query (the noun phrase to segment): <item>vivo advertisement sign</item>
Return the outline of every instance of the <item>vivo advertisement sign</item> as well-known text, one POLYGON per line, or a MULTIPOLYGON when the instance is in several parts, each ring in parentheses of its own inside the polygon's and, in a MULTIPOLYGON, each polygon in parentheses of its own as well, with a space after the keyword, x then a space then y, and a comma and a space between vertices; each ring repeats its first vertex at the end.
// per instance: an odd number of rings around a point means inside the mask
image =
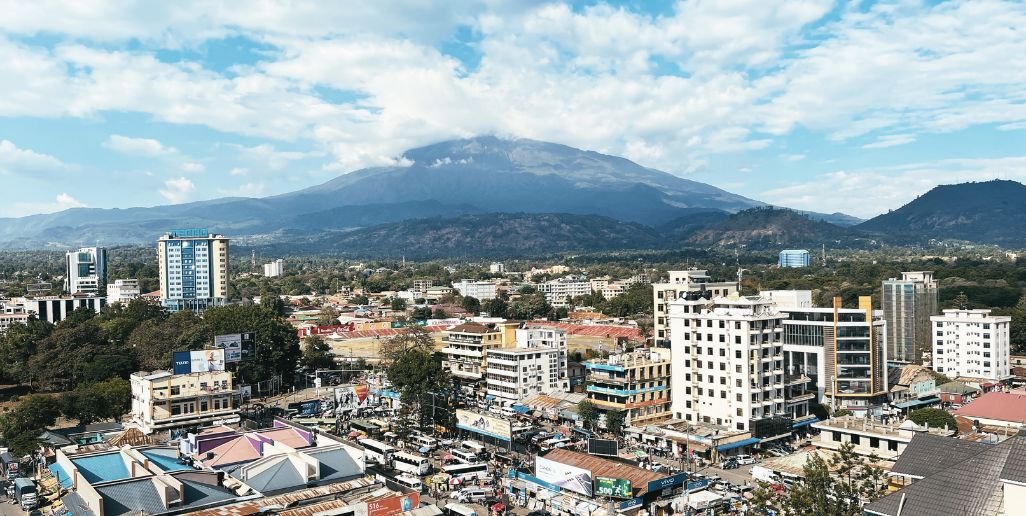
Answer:
POLYGON ((225 370, 225 353, 223 349, 206 349, 208 350, 173 352, 173 370, 174 374, 185 374, 225 370))
POLYGON ((674 488, 678 486, 684 485, 687 478, 687 473, 677 473, 679 474, 664 478, 648 482, 648 492, 657 492, 666 489, 674 488))

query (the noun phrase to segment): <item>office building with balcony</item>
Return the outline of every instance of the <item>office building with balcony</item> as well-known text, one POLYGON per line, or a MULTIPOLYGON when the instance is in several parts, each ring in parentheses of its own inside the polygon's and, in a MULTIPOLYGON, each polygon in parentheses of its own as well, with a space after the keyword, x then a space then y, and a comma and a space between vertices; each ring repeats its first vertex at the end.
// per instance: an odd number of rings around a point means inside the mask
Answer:
POLYGON ((132 300, 140 297, 141 291, 139 283, 137 279, 119 279, 107 285, 107 299, 109 303, 116 303, 127 304, 132 300))
POLYGON ((783 323, 786 317, 771 301, 755 296, 713 297, 707 292, 687 292, 669 305, 672 363, 672 398, 671 409, 675 418, 694 423, 714 424, 732 431, 750 432, 751 444, 790 436, 796 422, 811 422, 807 397, 788 404, 787 393, 790 387, 804 395, 801 377, 789 383, 785 378, 783 343, 783 323))
POLYGON ((931 271, 902 272, 902 279, 891 278, 883 282, 881 305, 883 316, 887 323, 888 360, 899 363, 924 364, 924 353, 930 353, 932 345, 930 317, 939 313, 938 287, 931 271))
POLYGON ((834 297, 832 308, 784 309, 783 341, 787 378, 809 377, 817 395, 814 402, 825 402, 836 408, 843 408, 863 416, 868 412, 876 416, 888 403, 886 344, 886 323, 879 312, 873 313, 870 296, 862 296, 859 300, 859 308, 842 308, 841 297, 834 297))
POLYGON ((592 294, 592 283, 586 279, 578 278, 574 276, 565 276, 567 277, 558 278, 535 285, 538 291, 546 296, 546 300, 551 306, 562 308, 568 306, 567 300, 575 297, 592 294))
POLYGON ((654 342, 657 347, 670 347, 670 330, 668 308, 670 303, 687 292, 708 292, 709 297, 725 297, 738 292, 737 282, 712 282, 706 270, 694 269, 683 271, 669 271, 668 281, 653 283, 654 309, 653 322, 654 342))
POLYGON ((99 247, 81 248, 77 251, 70 251, 66 253, 65 274, 64 286, 66 293, 70 295, 81 294, 102 294, 103 289, 106 285, 107 275, 107 253, 105 248, 99 247))
POLYGON ((169 371, 158 371, 153 373, 142 372, 131 374, 130 379, 132 391, 132 421, 146 434, 196 427, 235 423, 239 421, 238 410, 233 399, 233 373, 226 371, 216 371, 175 375, 169 371))
POLYGON ((1001 382, 1012 378, 1010 360, 1010 330, 1011 316, 991 316, 991 310, 983 309, 945 309, 942 315, 930 317, 933 326, 932 347, 932 369, 951 378, 962 378, 982 386, 986 383, 1001 382))
POLYGON ((801 249, 803 250, 783 250, 779 253, 778 262, 778 266, 784 268, 804 268, 809 266, 810 262, 810 255, 808 250, 801 249))
POLYGON ((443 365, 448 368, 451 376, 458 381, 464 383, 470 382, 475 383, 484 379, 486 359, 486 353, 488 349, 505 347, 513 344, 517 338, 515 333, 520 323, 490 324, 486 325, 474 322, 469 322, 454 327, 444 332, 442 339, 444 347, 441 351, 445 356, 443 365))
POLYGON ((225 305, 228 298, 228 287, 229 241, 226 237, 210 233, 205 229, 179 229, 170 231, 158 239, 158 263, 161 303, 169 311, 191 310, 199 312, 211 307, 225 305))
POLYGON ((589 400, 604 414, 599 422, 604 424, 605 416, 612 412, 623 412, 626 425, 640 427, 660 423, 673 418, 670 408, 672 396, 670 350, 655 348, 641 348, 629 352, 612 355, 605 359, 589 360, 583 363, 586 370, 586 390, 589 400))
POLYGON ((452 283, 452 287, 463 297, 472 297, 481 301, 490 300, 495 298, 497 294, 497 283, 489 281, 476 281, 468 279, 462 279, 461 281, 452 283))
POLYGON ((565 330, 541 327, 517 329, 515 348, 491 348, 486 350, 486 391, 488 395, 509 400, 520 401, 539 394, 548 394, 556 392, 569 392, 570 387, 567 366, 567 339, 565 330))

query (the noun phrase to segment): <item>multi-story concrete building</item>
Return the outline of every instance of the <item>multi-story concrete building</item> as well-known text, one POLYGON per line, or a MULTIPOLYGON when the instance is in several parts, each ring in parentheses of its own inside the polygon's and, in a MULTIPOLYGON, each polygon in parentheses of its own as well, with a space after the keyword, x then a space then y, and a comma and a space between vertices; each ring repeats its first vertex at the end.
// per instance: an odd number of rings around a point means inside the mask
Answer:
POLYGON ((766 298, 774 302, 778 309, 784 310, 787 309, 796 309, 811 308, 815 306, 812 300, 812 291, 808 290, 769 290, 767 291, 760 291, 758 295, 761 297, 766 298))
POLYGON ((464 382, 479 382, 484 378, 487 350, 512 345, 516 340, 516 330, 520 324, 513 323, 494 325, 486 325, 473 322, 469 322, 454 327, 444 332, 442 340, 445 346, 441 351, 445 356, 444 365, 449 369, 451 376, 464 382))
POLYGON ((468 279, 464 279, 459 282, 455 282, 451 285, 461 296, 468 297, 472 297, 482 301, 494 299, 497 294, 497 284, 490 281, 476 281, 468 279))
POLYGON ((930 317, 938 313, 938 287, 931 271, 918 271, 914 272, 903 272, 901 279, 892 278, 884 281, 882 285, 882 307, 887 326, 888 360, 900 363, 923 363, 923 354, 929 352, 931 348, 930 317))
POLYGON ((801 249, 803 250, 783 250, 779 253, 778 266, 780 267, 801 268, 808 267, 810 262, 810 255, 808 250, 801 249))
POLYGON ((55 296, 15 298, 5 303, 5 312, 12 313, 34 314, 40 320, 55 324, 65 319, 76 309, 85 308, 99 313, 107 303, 107 297, 88 295, 76 295, 74 296, 55 296))
POLYGON ((173 229, 159 238, 157 248, 161 303, 167 309, 171 311, 185 310, 202 311, 210 307, 226 305, 228 297, 228 287, 229 241, 226 237, 210 233, 205 229, 173 229))
POLYGON ((427 293, 428 289, 433 286, 433 279, 414 279, 410 290, 421 293, 423 298, 423 295, 427 293))
POLYGON ((234 423, 239 421, 238 410, 233 401, 233 373, 226 371, 217 371, 175 375, 167 370, 150 373, 142 372, 131 374, 130 379, 132 391, 132 420, 146 435, 158 431, 169 431, 182 428, 234 423))
POLYGON ((6 334, 6 333, 11 326, 15 324, 26 324, 31 314, 25 313, 20 307, 14 308, 13 306, 9 313, 6 308, 2 311, 0 311, 0 337, 6 334))
POLYGON ((568 392, 570 387, 567 369, 567 338, 564 329, 542 328, 516 329, 516 345, 512 348, 491 348, 486 350, 486 391, 488 395, 511 400, 523 400, 533 395, 557 392, 568 392))
POLYGON ((500 262, 492 262, 489 267, 489 272, 492 274, 504 274, 506 271, 505 265, 500 262))
POLYGON ((832 308, 793 308, 781 310, 785 314, 783 339, 787 379, 806 377, 812 379, 818 401, 825 402, 836 408, 844 408, 864 416, 867 412, 876 416, 888 403, 886 344, 886 323, 878 312, 874 316, 870 296, 864 296, 859 299, 859 309, 842 308, 841 297, 835 297, 832 308))
POLYGON ((672 396, 670 351, 663 349, 642 348, 629 352, 612 355, 605 359, 593 359, 585 362, 588 399, 603 412, 602 424, 608 412, 624 412, 624 421, 629 426, 641 427, 662 422, 672 418, 670 407, 672 396))
POLYGON ((985 309, 945 309, 942 315, 930 317, 933 326, 932 347, 932 366, 934 370, 951 378, 963 378, 996 382, 1011 378, 1010 353, 1010 316, 990 316, 991 310, 985 309))
POLYGON ((281 276, 284 272, 284 264, 282 259, 277 259, 263 265, 263 273, 264 277, 277 277, 281 276))
POLYGON ((554 307, 564 307, 568 306, 567 300, 579 296, 587 295, 592 293, 592 287, 590 281, 572 276, 567 276, 536 284, 537 290, 545 295, 547 302, 554 307))
POLYGON ((694 269, 684 271, 669 271, 669 277, 668 282, 653 283, 654 309, 653 325, 654 335, 654 341, 657 346, 668 346, 670 342, 670 327, 668 317, 668 304, 686 292, 708 292, 710 297, 724 297, 738 292, 737 282, 712 282, 706 270, 694 269))
POLYGON ((65 281, 64 286, 65 290, 69 295, 82 294, 102 294, 102 289, 106 286, 107 274, 107 256, 106 249, 101 247, 81 248, 77 251, 70 251, 66 253, 65 281))
POLYGON ((757 296, 743 297, 736 296, 712 298, 711 292, 688 292, 669 303, 671 335, 672 369, 672 411, 675 417, 690 422, 712 423, 731 430, 750 432, 755 440, 790 436, 793 420, 809 417, 807 399, 788 405, 785 390, 789 386, 786 380, 782 336, 785 317, 770 301, 757 296))
POLYGON ((109 303, 116 303, 127 304, 132 300, 140 297, 141 292, 139 283, 137 279, 119 279, 107 285, 107 299, 109 303))

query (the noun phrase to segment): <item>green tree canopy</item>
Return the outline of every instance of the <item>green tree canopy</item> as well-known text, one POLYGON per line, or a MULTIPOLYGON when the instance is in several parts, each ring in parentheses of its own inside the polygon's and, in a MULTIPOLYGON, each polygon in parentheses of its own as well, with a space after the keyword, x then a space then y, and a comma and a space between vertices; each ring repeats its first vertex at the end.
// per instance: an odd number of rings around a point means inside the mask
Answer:
POLYGON ((321 336, 312 335, 304 338, 303 345, 302 365, 311 370, 326 369, 332 369, 335 365, 334 355, 330 351, 330 347, 321 336))
POLYGON ((594 425, 598 418, 598 412, 592 401, 586 399, 579 403, 576 408, 576 412, 581 419, 584 427, 589 429, 594 427, 594 425))
POLYGON ((957 425, 954 416, 946 410, 935 408, 925 408, 912 411, 909 415, 909 419, 919 425, 927 425, 933 428, 941 428, 946 426, 949 429, 957 431, 957 425))

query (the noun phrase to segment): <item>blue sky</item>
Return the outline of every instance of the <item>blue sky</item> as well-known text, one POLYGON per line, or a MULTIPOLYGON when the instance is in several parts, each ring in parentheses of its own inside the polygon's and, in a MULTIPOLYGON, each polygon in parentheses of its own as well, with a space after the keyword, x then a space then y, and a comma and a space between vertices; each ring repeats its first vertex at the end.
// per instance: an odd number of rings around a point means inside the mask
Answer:
POLYGON ((232 195, 266 196, 307 187, 362 167, 395 164, 406 149, 448 139, 484 134, 541 139, 623 156, 649 166, 775 204, 868 217, 898 207, 938 184, 997 178, 1026 180, 1026 9, 1023 2, 835 2, 827 0, 759 0, 578 2, 476 1, 215 3, 211 2, 0 2, 0 63, 0 217, 50 212, 77 206, 124 207, 186 202, 232 195))

